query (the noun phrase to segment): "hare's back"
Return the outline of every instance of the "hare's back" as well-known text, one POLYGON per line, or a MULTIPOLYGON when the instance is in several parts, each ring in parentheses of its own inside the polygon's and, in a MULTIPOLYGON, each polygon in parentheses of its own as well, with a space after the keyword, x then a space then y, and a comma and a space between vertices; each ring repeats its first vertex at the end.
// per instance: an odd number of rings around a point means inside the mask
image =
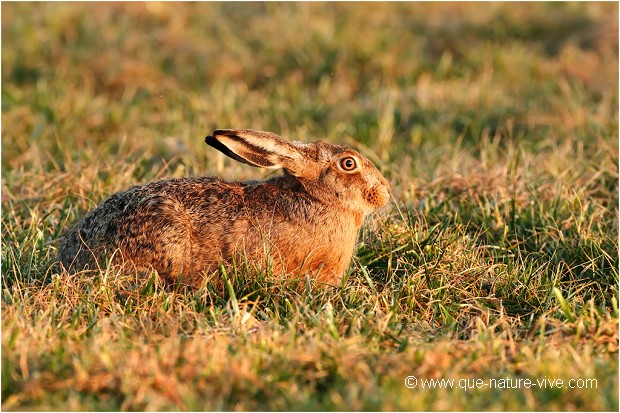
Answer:
POLYGON ((103 215, 114 215, 119 224, 124 223, 126 227, 147 226, 151 224, 171 224, 171 222, 157 222, 167 218, 173 222, 179 220, 190 226, 197 226, 199 221, 210 220, 219 221, 223 220, 231 209, 236 209, 235 206, 243 196, 243 189, 240 184, 223 181, 217 178, 207 177, 198 178, 182 178, 160 181, 133 187, 125 191, 115 194, 98 207, 103 215))

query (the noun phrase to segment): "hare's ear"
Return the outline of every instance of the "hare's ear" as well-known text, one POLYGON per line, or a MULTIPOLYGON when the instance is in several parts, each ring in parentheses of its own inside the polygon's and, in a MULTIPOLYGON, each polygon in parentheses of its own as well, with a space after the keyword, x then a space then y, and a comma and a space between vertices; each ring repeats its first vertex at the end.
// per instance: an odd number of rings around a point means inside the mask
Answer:
POLYGON ((297 165, 302 161, 303 157, 297 147, 283 138, 273 133, 269 132, 244 129, 222 129, 214 131, 212 135, 206 137, 205 142, 226 155, 238 161, 252 166, 273 169, 283 168, 290 171, 294 176, 295 165, 297 165))

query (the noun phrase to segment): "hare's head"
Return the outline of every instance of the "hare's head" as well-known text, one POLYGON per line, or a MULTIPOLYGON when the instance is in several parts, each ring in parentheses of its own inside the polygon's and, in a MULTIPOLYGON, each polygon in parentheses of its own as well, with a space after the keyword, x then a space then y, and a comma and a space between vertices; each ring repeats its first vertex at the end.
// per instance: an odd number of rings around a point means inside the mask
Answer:
POLYGON ((290 142, 271 132, 242 129, 214 130, 213 135, 206 138, 207 143, 233 159, 253 166, 274 169, 283 168, 287 175, 300 183, 308 194, 327 206, 334 205, 341 209, 348 210, 361 217, 387 204, 390 192, 390 186, 388 182, 370 161, 355 151, 346 147, 319 142, 311 143, 290 142))

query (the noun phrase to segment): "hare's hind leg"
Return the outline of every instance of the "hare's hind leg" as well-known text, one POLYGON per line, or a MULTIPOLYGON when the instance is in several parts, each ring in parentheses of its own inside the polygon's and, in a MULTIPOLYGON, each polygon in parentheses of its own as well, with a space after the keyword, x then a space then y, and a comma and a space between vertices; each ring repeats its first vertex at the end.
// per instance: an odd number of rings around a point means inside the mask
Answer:
POLYGON ((57 270, 60 271, 65 270, 70 274, 82 271, 94 271, 99 269, 99 259, 102 253, 102 249, 98 246, 91 246, 89 242, 81 235, 80 227, 78 226, 67 233, 61 243, 59 250, 57 270))
POLYGON ((131 260, 137 269, 144 270, 154 269, 167 281, 175 281, 178 276, 192 270, 191 250, 193 227, 191 218, 185 210, 176 199, 165 195, 154 195, 140 203, 131 214, 122 219, 118 228, 117 245, 127 259, 131 260))

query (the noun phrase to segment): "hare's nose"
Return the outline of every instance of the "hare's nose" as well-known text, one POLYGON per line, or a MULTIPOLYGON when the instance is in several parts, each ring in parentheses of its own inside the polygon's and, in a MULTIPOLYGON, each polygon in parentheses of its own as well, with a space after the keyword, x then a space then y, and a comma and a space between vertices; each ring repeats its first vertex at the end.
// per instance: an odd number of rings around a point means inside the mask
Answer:
POLYGON ((376 195, 374 198, 375 202, 375 206, 378 208, 385 206, 389 201, 392 196, 391 188, 388 183, 387 185, 382 185, 378 187, 374 191, 376 195))
POLYGON ((383 183, 385 188, 389 195, 389 196, 393 196, 391 185, 389 181, 384 177, 382 177, 383 183))

